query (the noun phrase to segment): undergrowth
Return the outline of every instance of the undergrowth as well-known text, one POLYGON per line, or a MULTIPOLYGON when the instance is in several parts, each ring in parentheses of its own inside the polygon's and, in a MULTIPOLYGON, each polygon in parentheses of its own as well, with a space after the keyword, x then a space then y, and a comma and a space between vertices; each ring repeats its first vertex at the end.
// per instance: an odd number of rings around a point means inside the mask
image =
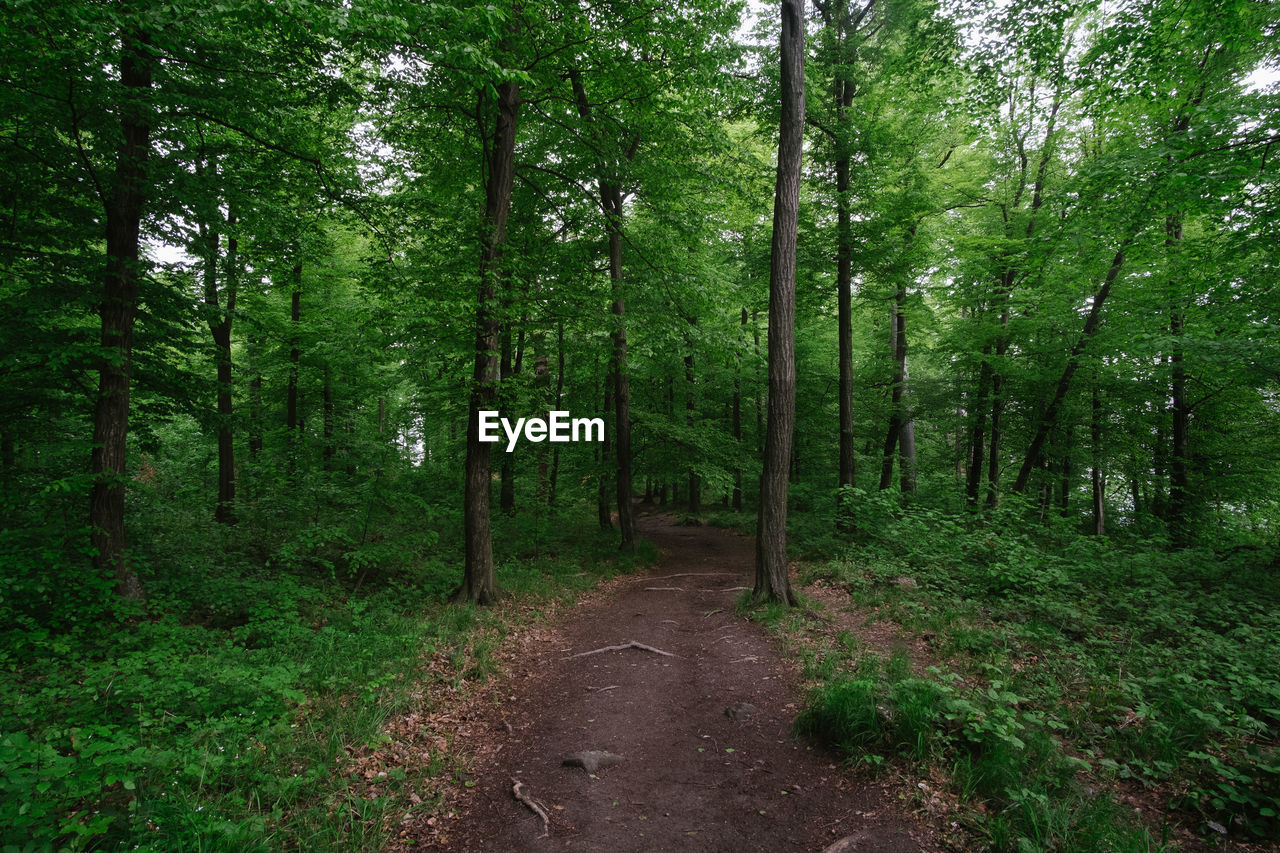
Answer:
POLYGON ((1179 823, 1205 836, 1275 841, 1280 835, 1280 758, 1277 753, 1280 700, 1280 591, 1273 548, 1170 550, 1155 542, 1121 542, 1081 535, 1061 521, 1028 526, 1026 509, 1005 508, 980 520, 919 506, 902 509, 888 496, 859 494, 857 543, 841 558, 808 570, 807 580, 822 579, 847 589, 854 603, 929 640, 932 666, 915 672, 902 655, 887 660, 851 638, 808 653, 805 673, 815 684, 797 727, 800 732, 830 745, 852 761, 877 766, 892 755, 932 768, 946 778, 967 809, 966 823, 990 850, 1170 850, 1169 835, 1179 823), (1103 792, 1128 785, 1159 805, 1160 814, 1139 819, 1103 792))
MULTIPOLYGON (((324 514, 293 524, 256 524, 252 516, 231 530, 181 512, 181 502, 157 501, 150 508, 149 529, 162 531, 132 554, 150 595, 144 604, 131 604, 83 584, 87 571, 72 560, 62 567, 38 564, 37 551, 12 538, 0 540, 9 569, 0 602, 0 849, 17 853, 59 850, 243 851, 266 850, 349 851, 382 849, 389 808, 403 809, 414 778, 398 768, 373 797, 347 773, 352 754, 378 743, 388 716, 411 705, 429 712, 437 690, 492 673, 494 651, 513 616, 508 608, 486 610, 443 603, 460 578, 460 559, 436 535, 450 520, 432 523, 431 507, 412 505, 405 514, 417 524, 385 518, 372 527, 361 513, 324 514)), ((643 546, 625 560, 610 560, 615 541, 560 517, 497 520, 498 583, 524 603, 565 596, 652 554, 643 546)), ((419 771, 428 775, 448 772, 447 756, 433 755, 419 771)), ((412 808, 434 808, 428 798, 412 808)))

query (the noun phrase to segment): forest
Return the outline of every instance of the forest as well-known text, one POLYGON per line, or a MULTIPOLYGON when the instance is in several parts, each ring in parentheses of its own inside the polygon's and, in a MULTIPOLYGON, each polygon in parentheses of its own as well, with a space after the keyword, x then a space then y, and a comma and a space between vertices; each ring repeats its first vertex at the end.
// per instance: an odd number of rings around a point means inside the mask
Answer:
POLYGON ((560 614, 596 582, 651 566, 661 555, 636 529, 643 513, 755 535, 756 561, 736 612, 799 649, 805 693, 796 729, 861 775, 926 779, 948 793, 949 850, 1269 850, 1280 838, 1280 4, 1258 0, 685 0, 0 0, 0 580, 0 850, 384 850, 404 814, 441 815, 467 780, 449 746, 370 782, 350 766, 388 741, 388 721, 498 676, 504 638, 560 614), (852 637, 805 641, 813 583, 929 642, 928 671, 852 637), (480 441, 480 414, 603 419, 603 441, 480 441))

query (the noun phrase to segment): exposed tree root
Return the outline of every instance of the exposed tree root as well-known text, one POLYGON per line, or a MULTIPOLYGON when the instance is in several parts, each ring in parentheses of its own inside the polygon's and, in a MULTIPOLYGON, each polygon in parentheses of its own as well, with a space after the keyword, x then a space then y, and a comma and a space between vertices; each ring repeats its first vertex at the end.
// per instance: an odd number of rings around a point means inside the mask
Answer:
POLYGON ((566 660, 611 651, 618 651, 633 648, 669 657, 676 657, 674 654, 633 640, 622 644, 612 646, 608 646, 575 654, 563 659, 566 660))
POLYGON ((549 816, 544 808, 524 792, 525 784, 517 779, 512 778, 513 785, 512 790, 513 796, 537 815, 543 821, 544 831, 540 837, 549 837, 549 816))

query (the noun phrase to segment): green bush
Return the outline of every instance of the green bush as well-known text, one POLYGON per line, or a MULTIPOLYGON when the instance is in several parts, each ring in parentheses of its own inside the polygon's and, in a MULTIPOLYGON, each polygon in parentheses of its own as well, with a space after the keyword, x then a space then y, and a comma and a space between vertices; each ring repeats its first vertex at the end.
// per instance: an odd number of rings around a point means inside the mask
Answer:
MULTIPOLYGON (((1119 813, 1087 806, 1072 778, 1085 768, 1063 750, 1087 756, 1097 776, 1115 775, 1181 792, 1179 804, 1199 815, 1202 829, 1276 838, 1276 743, 1280 722, 1280 591, 1271 548, 1254 547, 1219 553, 1206 548, 1172 551, 1153 539, 1107 540, 1077 533, 1067 521, 1051 517, 1041 524, 1014 502, 979 517, 917 504, 900 505, 892 494, 849 490, 855 534, 843 557, 814 572, 840 582, 857 602, 916 630, 941 634, 935 647, 968 663, 982 689, 959 691, 953 683, 934 679, 932 689, 860 664, 857 677, 829 658, 808 663, 806 673, 831 681, 813 691, 802 729, 844 752, 874 750, 949 762, 960 791, 999 806, 982 824, 997 849, 1048 833, 1072 838, 1119 813), (878 707, 877 716, 852 717, 843 710, 856 694, 858 708, 878 707), (1048 796, 1056 817, 1037 806, 1048 796)), ((1122 820, 1108 838, 1131 837, 1122 820)))

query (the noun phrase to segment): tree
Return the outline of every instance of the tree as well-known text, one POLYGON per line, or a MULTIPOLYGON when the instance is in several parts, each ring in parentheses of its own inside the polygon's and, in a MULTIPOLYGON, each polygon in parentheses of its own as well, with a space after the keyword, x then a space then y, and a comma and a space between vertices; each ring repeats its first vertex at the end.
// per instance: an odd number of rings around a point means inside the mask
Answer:
POLYGON ((769 282, 768 391, 764 467, 761 477, 756 554, 756 572, 753 599, 758 602, 778 602, 791 606, 797 603, 789 581, 786 548, 787 495, 795 414, 795 286, 798 214, 804 122, 805 17, 803 0, 782 0, 780 48, 781 78, 781 115, 769 282))
POLYGON ((106 269, 100 308, 102 357, 95 410, 91 470, 94 478, 89 512, 95 569, 115 576, 117 593, 134 599, 142 595, 141 585, 128 562, 125 551, 125 468, 134 324, 137 310, 141 224, 146 196, 146 164, 150 150, 152 73, 149 35, 134 20, 126 19, 120 30, 119 82, 120 134, 115 173, 106 203, 106 269))
POLYGON ((498 357, 497 282, 511 201, 520 92, 519 82, 508 79, 498 83, 495 100, 482 91, 480 98, 482 115, 487 123, 485 148, 489 153, 485 177, 486 196, 476 315, 475 357, 467 430, 467 450, 465 466, 464 527, 465 568, 462 583, 454 596, 457 601, 492 604, 499 594, 495 578, 490 527, 490 443, 480 442, 479 411, 493 408, 498 378, 498 357))
POLYGON ((615 436, 612 449, 616 460, 615 479, 621 550, 628 551, 634 549, 634 523, 632 515, 632 469, 630 380, 627 362, 626 304, 622 257, 624 207, 620 169, 635 158, 640 140, 639 132, 631 132, 629 142, 605 141, 593 125, 592 107, 582 80, 582 72, 575 68, 569 74, 580 118, 590 126, 597 150, 603 152, 618 152, 611 163, 602 152, 597 168, 600 207, 604 215, 608 240, 608 257, 614 325, 611 334, 613 346, 610 373, 611 390, 609 400, 614 412, 615 436))
POLYGON ((842 488, 854 486, 856 469, 854 426, 852 298, 854 244, 851 220, 853 203, 851 185, 853 134, 850 111, 857 88, 853 73, 860 30, 875 4, 874 0, 869 0, 857 11, 845 0, 822 2, 815 1, 831 43, 833 125, 829 128, 836 176, 837 227, 836 231, 838 355, 839 387, 839 459, 837 473, 838 501, 837 526, 841 529, 848 527, 847 495, 842 488))

